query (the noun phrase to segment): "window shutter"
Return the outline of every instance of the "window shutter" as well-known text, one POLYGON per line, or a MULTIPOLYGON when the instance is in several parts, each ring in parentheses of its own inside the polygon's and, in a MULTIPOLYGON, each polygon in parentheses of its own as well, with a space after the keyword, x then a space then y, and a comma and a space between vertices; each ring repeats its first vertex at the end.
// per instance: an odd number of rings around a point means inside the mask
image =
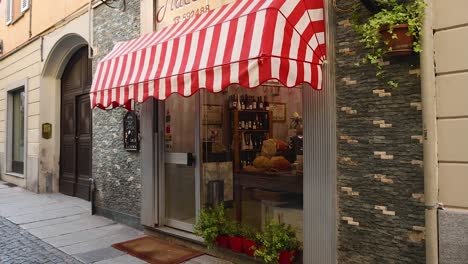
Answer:
POLYGON ((6 25, 9 25, 12 21, 13 11, 12 13, 13 9, 12 7, 13 7, 12 1, 14 0, 6 0, 6 25))
POLYGON ((20 0, 21 2, 21 12, 26 12, 24 11, 28 10, 29 6, 29 0, 20 0))

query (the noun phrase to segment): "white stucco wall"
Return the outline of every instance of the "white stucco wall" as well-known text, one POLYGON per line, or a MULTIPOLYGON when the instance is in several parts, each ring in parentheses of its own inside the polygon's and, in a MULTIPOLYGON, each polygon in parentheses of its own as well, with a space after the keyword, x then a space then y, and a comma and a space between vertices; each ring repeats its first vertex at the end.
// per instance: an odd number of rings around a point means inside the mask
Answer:
POLYGON ((36 40, 14 54, 0 61, 0 166, 1 178, 15 184, 33 191, 37 191, 37 161, 39 145, 39 121, 40 79, 41 70, 40 59, 40 40, 36 40), (19 176, 8 173, 6 168, 7 132, 8 131, 6 119, 7 107, 9 107, 7 103, 7 90, 19 87, 24 84, 25 86, 26 98, 27 104, 25 118, 25 150, 26 154, 24 176, 19 176))
POLYGON ((76 50, 88 43, 89 35, 89 17, 86 13, 69 22, 60 25, 54 30, 0 61, 0 168, 1 178, 7 181, 36 192, 53 191, 58 191, 59 158, 60 146, 60 79, 63 71, 69 59, 76 50), (27 108, 25 139, 26 159, 24 176, 12 175, 6 172, 7 128, 6 122, 7 96, 7 90, 14 88, 25 83, 27 94, 27 108), (41 127, 42 123, 51 123, 53 130, 52 139, 42 139, 41 134, 41 127), (53 185, 47 187, 47 181, 53 185))
POLYGON ((43 46, 43 53, 42 72, 40 82, 41 90, 40 113, 40 124, 47 123, 52 123, 52 138, 48 139, 40 138, 39 157, 39 192, 50 191, 58 192, 60 149, 60 103, 61 85, 60 80, 65 67, 68 61, 75 51, 89 43, 89 15, 86 13, 45 36, 44 35, 43 46))
POLYGON ((435 54, 437 101, 439 165, 439 200, 446 206, 468 208, 468 194, 466 190, 468 185, 468 58, 468 50, 465 45, 468 41, 468 17, 466 13, 468 9, 468 0, 434 0, 434 26, 435 32, 434 36, 435 54))

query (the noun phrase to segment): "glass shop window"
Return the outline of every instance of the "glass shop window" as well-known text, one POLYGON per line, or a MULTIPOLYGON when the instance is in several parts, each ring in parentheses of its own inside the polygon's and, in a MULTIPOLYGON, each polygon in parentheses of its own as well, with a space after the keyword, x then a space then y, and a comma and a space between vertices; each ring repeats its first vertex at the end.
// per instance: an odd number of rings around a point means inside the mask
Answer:
POLYGON ((25 95, 24 88, 11 91, 8 96, 9 102, 8 117, 9 121, 9 152, 8 154, 10 158, 9 171, 12 172, 22 174, 24 173, 24 132, 25 128, 24 124, 25 108, 25 95))
POLYGON ((289 224, 296 230, 297 236, 302 242, 303 218, 303 152, 302 87, 287 88, 276 82, 271 82, 254 89, 248 89, 235 85, 218 94, 201 91, 201 137, 202 157, 201 198, 202 206, 213 205, 222 200, 232 213, 232 217, 242 224, 260 231, 269 221, 274 220, 289 224), (224 194, 219 195, 220 188, 224 194))

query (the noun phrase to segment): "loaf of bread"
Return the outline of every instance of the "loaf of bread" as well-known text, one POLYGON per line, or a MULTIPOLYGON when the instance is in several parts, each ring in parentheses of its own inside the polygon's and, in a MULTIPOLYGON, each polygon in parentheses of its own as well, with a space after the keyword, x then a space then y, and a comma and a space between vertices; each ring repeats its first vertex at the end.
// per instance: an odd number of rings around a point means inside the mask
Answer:
POLYGON ((282 156, 279 156, 271 158, 271 167, 274 169, 281 171, 286 171, 291 170, 291 163, 283 157, 282 156))
POLYGON ((268 158, 264 156, 257 156, 253 162, 253 166, 256 168, 263 169, 267 169, 271 168, 272 164, 271 160, 268 158))

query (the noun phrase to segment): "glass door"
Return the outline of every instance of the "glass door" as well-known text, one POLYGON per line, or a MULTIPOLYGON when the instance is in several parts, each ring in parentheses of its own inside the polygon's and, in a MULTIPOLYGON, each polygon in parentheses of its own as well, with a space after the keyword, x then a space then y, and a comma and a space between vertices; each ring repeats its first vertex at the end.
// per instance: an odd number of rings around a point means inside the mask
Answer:
POLYGON ((196 216, 199 206, 199 179, 200 175, 197 157, 199 128, 198 118, 199 114, 198 107, 197 95, 187 98, 174 94, 167 99, 164 104, 164 159, 163 172, 164 182, 162 185, 164 190, 164 217, 166 225, 175 228, 187 231, 192 232, 196 220, 196 216))

